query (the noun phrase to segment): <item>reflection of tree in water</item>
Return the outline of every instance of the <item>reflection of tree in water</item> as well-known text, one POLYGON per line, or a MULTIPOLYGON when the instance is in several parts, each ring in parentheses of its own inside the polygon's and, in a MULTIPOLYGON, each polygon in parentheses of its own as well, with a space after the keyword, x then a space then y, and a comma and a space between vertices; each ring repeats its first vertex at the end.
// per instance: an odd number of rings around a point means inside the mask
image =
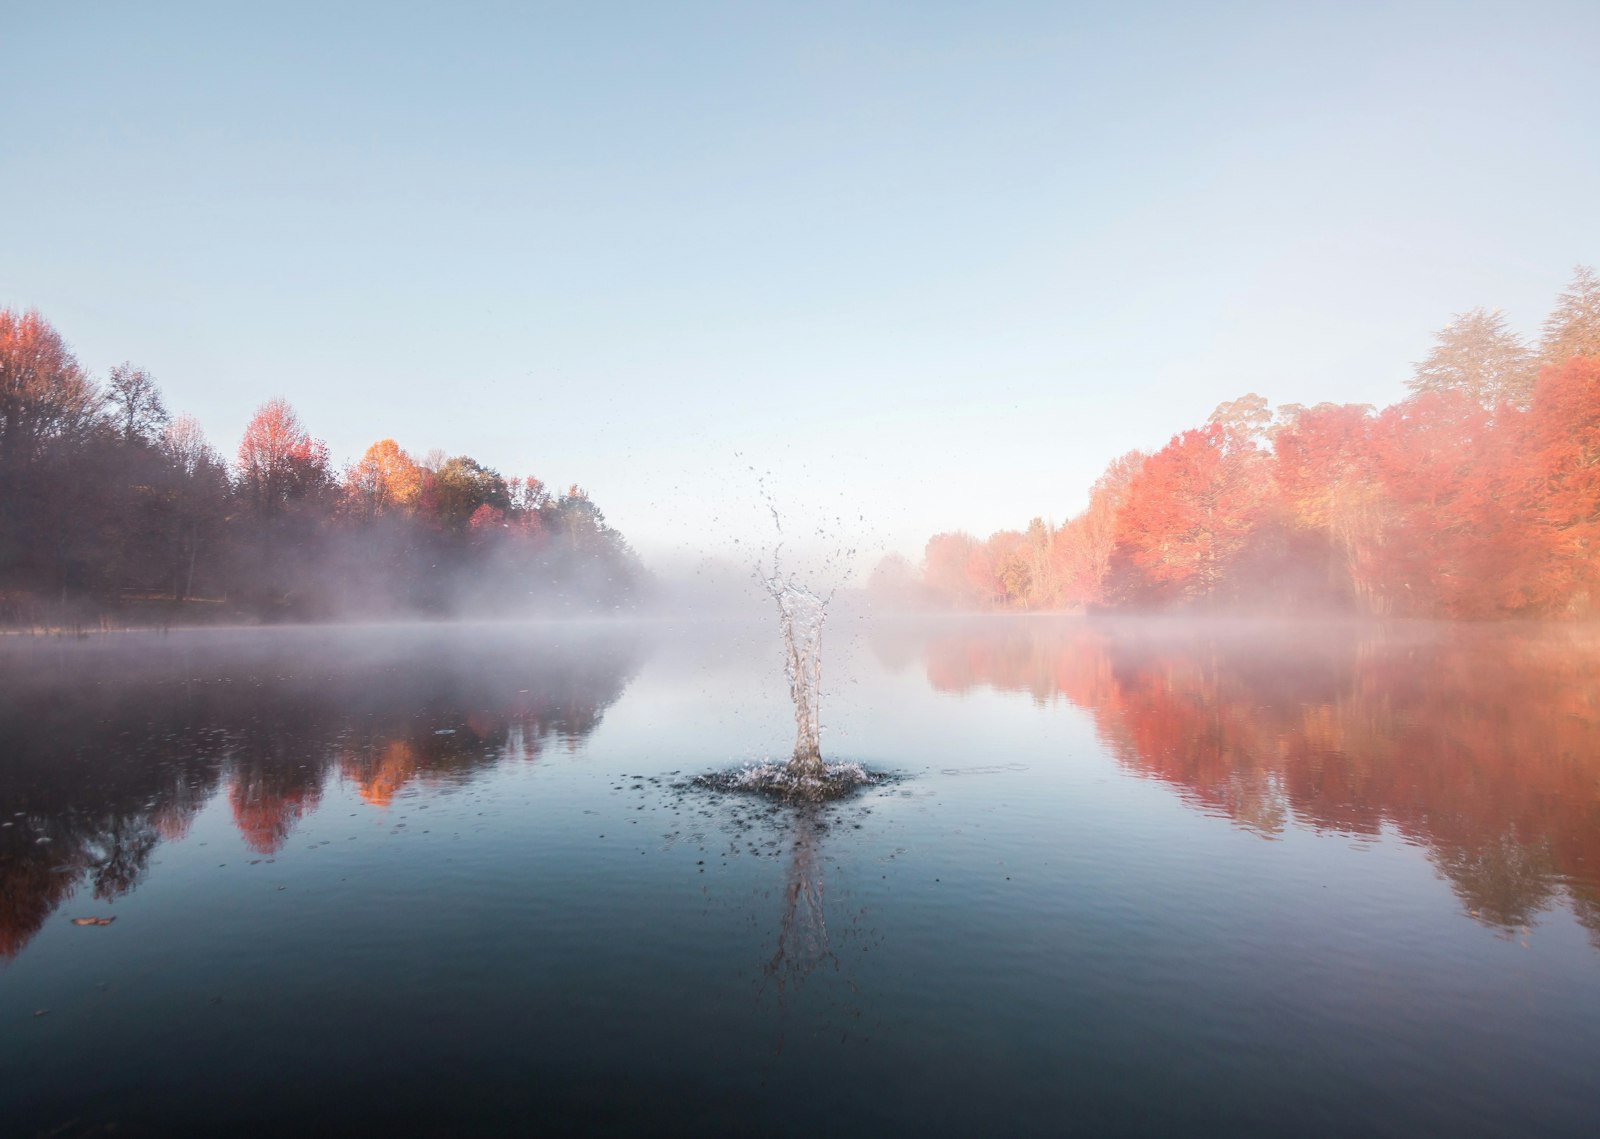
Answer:
POLYGON ((287 716, 277 723, 258 720, 231 734, 226 773, 227 794, 235 825, 249 847, 258 854, 271 855, 281 850, 296 823, 315 810, 321 799, 323 779, 321 732, 304 735, 304 727, 323 727, 322 718, 303 726, 287 716), (293 734, 278 724, 296 724, 293 734))
POLYGON ((485 766, 508 760, 535 761, 552 745, 572 750, 596 729, 606 708, 619 696, 633 669, 631 654, 625 659, 569 654, 557 671, 536 677, 520 672, 479 677, 473 685, 446 698, 430 697, 423 705, 367 718, 349 732, 339 749, 338 762, 341 776, 357 785, 361 798, 376 806, 388 806, 403 788, 417 781, 427 786, 458 783, 485 766), (496 698, 489 703, 483 697, 491 692, 496 698))
POLYGON ((568 635, 563 645, 481 636, 467 650, 459 634, 274 632, 234 639, 203 633, 162 638, 126 637, 83 643, 15 641, 0 658, 0 825, 0 877, 0 960, 17 955, 56 909, 88 884, 98 900, 113 900, 138 886, 159 843, 183 838, 194 816, 223 787, 241 837, 258 854, 280 851, 297 822, 316 809, 331 775, 353 780, 366 801, 383 805, 411 781, 462 780, 509 757, 532 759, 551 741, 575 747, 621 694, 637 665, 637 642, 621 634, 568 635))
POLYGON ((215 771, 198 770, 186 778, 147 788, 119 780, 116 785, 99 784, 95 802, 76 801, 35 785, 27 795, 0 794, 0 807, 11 826, 0 829, 0 959, 16 956, 57 907, 88 883, 96 900, 111 901, 134 889, 143 879, 156 846, 171 835, 182 835, 202 802, 215 788, 215 771), (148 797, 153 794, 161 800, 152 806, 148 797))
POLYGON ((76 653, 62 654, 56 645, 9 644, 6 667, 0 670, 0 825, 0 862, 0 960, 16 956, 55 909, 87 884, 96 900, 113 900, 135 887, 146 873, 152 852, 164 838, 185 834, 191 819, 218 785, 214 741, 173 704, 150 708, 133 689, 105 691, 93 669, 83 669, 76 653))
POLYGON ((1513 831, 1502 835, 1488 836, 1476 846, 1449 845, 1433 849, 1431 858, 1450 883, 1467 911, 1484 922, 1506 929, 1533 925, 1536 914, 1554 903, 1559 876, 1548 847, 1538 841, 1522 841, 1513 831))
POLYGON ((965 691, 977 685, 1030 693, 1038 703, 1062 698, 1092 713, 1101 741, 1131 770, 1167 782, 1192 804, 1270 837, 1289 825, 1374 837, 1387 825, 1421 844, 1475 919, 1511 932, 1563 897, 1600 945, 1600 652, 1590 631, 1572 628, 1310 626, 1287 630, 1256 626, 1013 622, 958 626, 918 638, 931 682, 942 691, 965 691))

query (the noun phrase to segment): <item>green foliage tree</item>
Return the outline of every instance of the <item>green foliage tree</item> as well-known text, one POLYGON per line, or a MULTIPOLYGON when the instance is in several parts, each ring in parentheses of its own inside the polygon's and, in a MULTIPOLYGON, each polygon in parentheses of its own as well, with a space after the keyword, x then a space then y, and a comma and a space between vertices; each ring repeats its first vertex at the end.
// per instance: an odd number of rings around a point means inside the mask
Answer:
POLYGON ((510 493, 506 482, 498 472, 463 454, 446 460, 433 476, 434 509, 441 524, 453 531, 464 531, 475 512, 485 505, 505 512, 511 505, 510 493))

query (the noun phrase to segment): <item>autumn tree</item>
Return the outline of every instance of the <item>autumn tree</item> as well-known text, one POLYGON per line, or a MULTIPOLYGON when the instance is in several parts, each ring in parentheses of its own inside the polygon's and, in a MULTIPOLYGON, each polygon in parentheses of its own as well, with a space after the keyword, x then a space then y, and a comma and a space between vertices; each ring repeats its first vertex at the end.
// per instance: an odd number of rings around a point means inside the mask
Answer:
POLYGON ((39 588, 64 600, 73 592, 103 586, 112 568, 106 555, 106 533, 126 516, 114 499, 126 483, 118 478, 116 457, 101 437, 103 395, 82 369, 60 334, 36 312, 0 309, 0 583, 39 588))
POLYGON ((239 444, 232 478, 192 417, 171 420, 151 373, 126 361, 112 368, 104 392, 86 375, 61 335, 38 314, 0 309, 0 619, 82 621, 98 607, 143 606, 166 597, 182 602, 200 591, 251 618, 307 620, 343 613, 445 612, 618 607, 644 577, 636 557, 589 496, 575 487, 556 499, 538 478, 510 480, 466 457, 431 456, 420 465, 388 438, 375 444, 338 481, 332 474, 326 445, 311 437, 285 399, 270 400, 253 414, 239 444), (383 525, 339 526, 337 509, 383 525))
POLYGON ((54 437, 81 436, 92 427, 104 396, 89 379, 58 332, 35 311, 19 312, 0 308, 0 472, 13 471, 32 458, 44 440, 54 437))
POLYGON ((1091 488, 1087 508, 1058 530, 1052 539, 1051 572, 1056 582, 1056 603, 1074 607, 1087 607, 1104 601, 1103 586, 1109 571, 1116 538, 1116 520, 1130 484, 1148 457, 1143 452, 1135 450, 1113 460, 1091 488))
MULTIPOLYGON (((1101 564, 1101 554, 1108 565, 1112 543, 1110 539, 1098 550, 1094 535, 1097 512, 1104 519, 1104 512, 1098 512, 1092 495, 1089 507, 1055 530, 1051 543, 1049 569, 1053 605, 1071 609, 1081 609, 1100 601, 1105 564, 1101 564)), ((1106 533, 1114 535, 1115 508, 1104 527, 1106 533)))
POLYGON ((507 482, 512 508, 524 515, 537 515, 552 506, 552 496, 542 480, 530 476, 525 478, 512 478, 507 482))
POLYGON ((1029 588, 1024 600, 1029 608, 1049 608, 1055 605, 1057 589, 1051 573, 1051 554, 1056 528, 1038 516, 1030 520, 1025 535, 1025 552, 1029 582, 1029 588))
POLYGON ((498 532, 507 529, 506 509, 486 503, 477 507, 469 518, 467 528, 474 541, 481 544, 488 540, 498 532))
POLYGON ((1438 333, 1436 344, 1425 359, 1417 364, 1408 386, 1413 393, 1438 392, 1460 393, 1489 409, 1504 403, 1525 408, 1532 391, 1533 375, 1531 355, 1520 337, 1506 327, 1502 313, 1479 308, 1457 315, 1452 322, 1438 333))
POLYGON ((267 515, 281 511, 288 503, 318 498, 333 486, 326 444, 310 436, 286 400, 279 398, 264 403, 249 421, 237 453, 237 474, 241 495, 257 514, 267 515))
POLYGON ((1267 399, 1255 393, 1249 393, 1239 398, 1218 404, 1206 423, 1219 426, 1240 440, 1258 443, 1267 440, 1273 421, 1273 416, 1267 399))
POLYGON ((1005 597, 1005 589, 1001 579, 1001 567, 997 564, 995 534, 988 539, 974 543, 969 552, 964 570, 965 584, 965 595, 971 605, 981 608, 990 608, 1005 597))
POLYGON ((1035 585, 1033 545, 1026 534, 1013 530, 1002 530, 991 535, 982 546, 982 559, 969 561, 969 576, 986 603, 1020 608, 1027 604, 1035 585))
POLYGON ((1494 414, 1462 392, 1425 392, 1384 410, 1373 424, 1373 454, 1391 511, 1383 538, 1380 576, 1397 612, 1456 617, 1496 616, 1522 611, 1539 604, 1537 533, 1532 526, 1534 489, 1526 465, 1518 457, 1524 424, 1522 413, 1494 414))
POLYGON ((1118 545, 1124 548, 1133 566, 1174 600, 1206 600, 1216 596, 1231 562, 1242 552, 1267 503, 1271 479, 1260 451, 1216 423, 1184 432, 1146 460, 1130 484, 1117 519, 1118 545))
POLYGON ((1562 367, 1545 368, 1536 391, 1528 430, 1528 450, 1533 462, 1540 497, 1541 527, 1550 536, 1552 561, 1548 571, 1555 579, 1557 588, 1576 610, 1591 613, 1600 601, 1600 356, 1572 356, 1562 367))
POLYGON ((248 423, 237 454, 237 495, 246 509, 234 520, 230 548, 232 559, 230 575, 240 599, 264 615, 305 620, 329 611, 331 582, 325 564, 336 481, 331 473, 326 445, 309 435, 288 402, 280 398, 264 403, 248 423))
POLYGON ((1290 525, 1326 544, 1325 574, 1329 588, 1336 593, 1347 592, 1366 612, 1380 612, 1386 604, 1379 579, 1378 557, 1391 514, 1390 502, 1373 460, 1372 409, 1369 405, 1324 403, 1309 409, 1298 409, 1291 419, 1281 420, 1273 436, 1274 476, 1290 525))
POLYGON ((1300 610, 1354 605, 1367 612, 1464 618, 1594 611, 1600 601, 1600 526, 1600 436, 1597 385, 1588 361, 1600 359, 1600 276, 1580 265, 1544 328, 1537 355, 1544 366, 1535 386, 1533 354, 1498 313, 1478 308, 1455 316, 1410 379, 1411 397, 1377 414, 1367 405, 1271 406, 1255 392, 1220 403, 1203 429, 1182 433, 1154 457, 1129 456, 1122 471, 1096 485, 1087 510, 1055 529, 1036 518, 1026 534, 1002 530, 981 543, 964 534, 939 534, 928 542, 923 577, 929 589, 960 605, 1132 606, 1221 601, 1300 610))
POLYGON ((1555 308, 1544 324, 1539 347, 1539 361, 1546 367, 1560 367, 1573 357, 1600 355, 1600 277, 1588 266, 1575 266, 1571 285, 1559 297, 1555 308))
POLYGON ((344 482, 344 501, 349 512, 359 518, 369 521, 394 511, 415 509, 421 492, 424 472, 394 440, 385 438, 369 446, 359 461, 347 470, 344 482))

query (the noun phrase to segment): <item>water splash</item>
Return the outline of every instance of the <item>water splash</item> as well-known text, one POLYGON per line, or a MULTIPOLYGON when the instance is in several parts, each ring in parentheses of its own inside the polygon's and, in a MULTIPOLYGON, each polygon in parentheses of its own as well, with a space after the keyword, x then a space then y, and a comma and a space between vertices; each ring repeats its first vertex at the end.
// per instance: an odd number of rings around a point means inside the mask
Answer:
POLYGON ((792 781, 805 781, 825 778, 827 770, 821 756, 820 739, 821 637, 830 595, 821 596, 783 572, 776 552, 772 573, 762 577, 763 586, 778 606, 785 653, 785 671, 795 712, 796 739, 788 770, 792 781))
MULTIPOLYGON (((697 778, 696 782, 718 790, 759 792, 792 801, 818 802, 842 797, 862 787, 884 782, 886 777, 854 763, 826 763, 821 754, 821 655, 822 633, 832 592, 820 594, 783 568, 781 540, 773 551, 770 571, 758 562, 753 575, 777 605, 785 657, 784 667, 794 711, 796 731, 794 747, 788 762, 765 761, 734 772, 718 773, 697 778)), ((783 535, 782 518, 761 477, 757 483, 778 535, 783 535)))
POLYGON ((873 771, 856 762, 822 762, 819 770, 797 770, 792 761, 767 761, 749 763, 736 771, 714 773, 696 777, 690 783, 722 791, 740 791, 761 793, 792 801, 816 802, 839 798, 859 788, 887 783, 892 776, 873 771))

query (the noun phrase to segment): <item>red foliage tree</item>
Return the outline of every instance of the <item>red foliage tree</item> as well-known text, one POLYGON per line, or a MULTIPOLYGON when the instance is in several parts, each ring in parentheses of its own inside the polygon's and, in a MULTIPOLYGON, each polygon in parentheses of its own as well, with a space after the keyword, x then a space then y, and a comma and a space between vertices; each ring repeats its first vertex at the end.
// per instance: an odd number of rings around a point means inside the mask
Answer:
POLYGON ((1141 451, 1132 451, 1112 461, 1091 489, 1087 508, 1054 533, 1049 556, 1049 567, 1054 583, 1054 596, 1057 603, 1076 608, 1097 604, 1105 599, 1103 590, 1116 540, 1116 520, 1131 482, 1147 459, 1141 451))
POLYGON ((1385 530, 1379 570, 1396 611, 1461 617, 1489 616, 1524 611, 1546 602, 1550 582, 1541 572, 1540 536, 1536 526, 1535 490, 1519 446, 1524 424, 1522 414, 1503 406, 1493 413, 1463 392, 1425 392, 1384 410, 1373 427, 1373 457, 1392 507, 1385 530))
POLYGON ((292 407, 280 397, 263 404, 248 423, 237 454, 237 471, 241 492, 257 513, 268 514, 277 512, 290 502, 318 497, 331 490, 333 485, 327 446, 306 432, 292 407))
POLYGON ((1550 542, 1549 592, 1568 598, 1575 609, 1590 610, 1600 598, 1600 356, 1573 357, 1563 365, 1544 369, 1536 389, 1527 431, 1528 449, 1540 498, 1539 526, 1550 542))
POLYGON ((0 308, 0 473, 7 472, 32 458, 41 441, 51 437, 78 432, 91 424, 104 399, 88 378, 58 332, 35 311, 19 312, 0 308))
POLYGON ((1273 437, 1274 477, 1290 525, 1322 542, 1329 555, 1325 570, 1329 586, 1337 592, 1348 591, 1364 611, 1381 612, 1385 604, 1378 572, 1378 562, 1389 504, 1375 466, 1372 440, 1373 418, 1369 406, 1323 404, 1299 413, 1277 431, 1273 437))
POLYGON ((1244 550, 1251 532, 1270 502, 1270 473, 1261 451, 1216 423, 1175 436, 1168 445, 1147 459, 1130 483, 1117 519, 1117 543, 1136 569, 1173 599, 1189 600, 1215 597, 1230 563, 1244 550))

